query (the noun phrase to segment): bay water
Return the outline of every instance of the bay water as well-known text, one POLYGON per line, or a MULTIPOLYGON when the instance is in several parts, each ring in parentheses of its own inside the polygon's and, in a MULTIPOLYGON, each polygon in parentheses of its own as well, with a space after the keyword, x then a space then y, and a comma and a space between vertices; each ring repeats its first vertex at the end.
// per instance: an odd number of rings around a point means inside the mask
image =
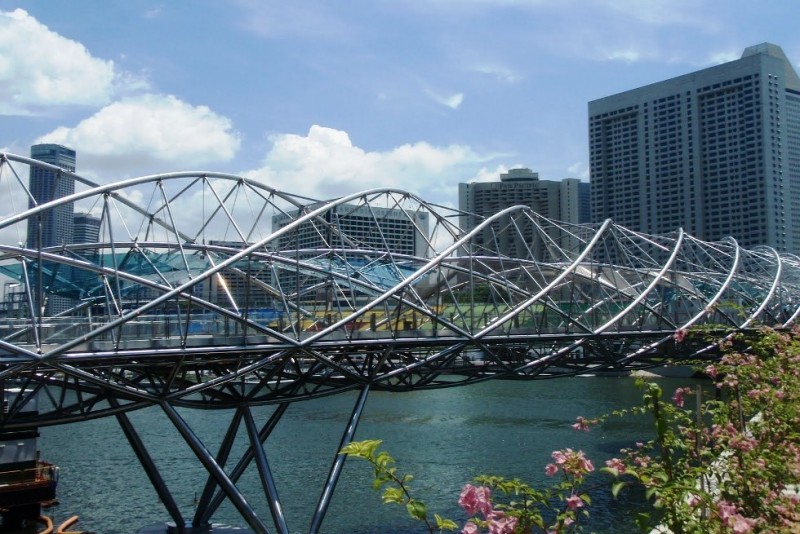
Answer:
MULTIPOLYGON (((474 385, 403 393, 370 392, 355 439, 382 439, 384 448, 396 459, 399 472, 413 474, 412 494, 427 505, 429 511, 462 522, 467 518, 456 504, 462 486, 481 473, 518 478, 540 488, 555 482, 543 473, 553 450, 567 447, 583 450, 599 468, 622 448, 653 437, 653 425, 648 418, 613 419, 589 432, 576 431, 570 426, 578 416, 593 417, 641 403, 641 393, 632 377, 579 377, 531 381, 492 380, 474 385)), ((102 534, 127 534, 170 520, 114 417, 41 429, 41 457, 60 466, 59 505, 46 510, 56 524, 75 514, 80 515, 79 528, 102 534)), ((357 396, 354 392, 291 404, 265 446, 291 534, 307 533, 312 516, 357 396)), ((420 524, 409 519, 401 506, 381 504, 379 493, 371 489, 372 473, 366 461, 350 458, 346 463, 320 532, 324 534, 379 534, 424 532, 420 524)), ((155 406, 129 414, 185 517, 190 520, 205 481, 205 471, 161 410, 155 406)), ((594 490, 588 529, 595 532, 633 532, 634 495, 613 500, 608 489, 608 476, 597 474, 590 481, 604 487, 594 490)), ((231 418, 230 410, 179 410, 208 448, 214 454, 231 418)), ((254 462, 237 485, 268 526, 270 517, 254 462)), ((243 527, 247 526, 228 502, 215 513, 214 523, 243 527)), ((694 384, 690 379, 659 379, 667 396, 675 387, 694 384)), ((266 421, 274 407, 253 408, 258 426, 266 421)), ((236 459, 245 445, 243 426, 232 458, 236 459)))

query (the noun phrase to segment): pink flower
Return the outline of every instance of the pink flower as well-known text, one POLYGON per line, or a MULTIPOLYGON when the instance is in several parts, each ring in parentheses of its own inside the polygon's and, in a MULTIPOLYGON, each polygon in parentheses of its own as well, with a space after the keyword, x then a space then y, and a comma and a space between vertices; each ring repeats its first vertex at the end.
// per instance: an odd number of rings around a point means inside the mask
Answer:
POLYGON ((696 507, 700 504, 701 500, 699 496, 695 494, 690 494, 690 495, 687 500, 687 504, 692 508, 696 507))
POLYGON ((673 335, 674 339, 679 343, 683 342, 683 341, 686 337, 688 333, 689 332, 685 329, 681 328, 676 331, 673 335))
POLYGON ((754 519, 747 518, 737 513, 736 505, 726 502, 728 501, 719 501, 717 504, 717 510, 721 519, 724 524, 732 529, 735 534, 744 534, 748 533, 752 530, 756 523, 754 519))
POLYGON ((518 521, 516 517, 507 517, 501 512, 493 512, 488 521, 488 528, 489 534, 513 534, 518 521))
POLYGON ((686 387, 682 388, 677 388, 674 393, 672 399, 676 406, 680 407, 684 407, 684 395, 692 392, 691 388, 686 387))
POLYGON ((732 527, 734 534, 744 534, 748 533, 752 530, 756 523, 756 521, 752 519, 744 517, 738 514, 734 515, 728 523, 728 526, 732 527))
POLYGON ((620 459, 616 458, 611 459, 606 461, 606 466, 611 469, 616 470, 617 474, 621 474, 625 472, 626 468, 624 464, 620 459))
POLYGON ((462 530, 462 534, 479 534, 479 530, 476 524, 470 521, 468 521, 464 526, 462 530))
POLYGON ((567 505, 570 510, 575 510, 584 506, 583 500, 577 495, 572 494, 566 501, 567 505))
POLYGON ((726 525, 729 519, 730 518, 737 514, 736 506, 726 501, 719 501, 717 504, 717 510, 720 517, 726 525))
POLYGON ((751 389, 746 393, 749 398, 757 400, 759 397, 767 393, 768 393, 768 391, 764 391, 757 389, 751 389))
POLYGON ((550 463, 549 465, 548 463, 545 469, 545 472, 547 476, 552 476, 556 473, 558 472, 558 467, 554 464, 550 463))
POLYGON ((594 470, 592 462, 584 455, 583 451, 573 451, 570 447, 563 450, 554 451, 552 454, 556 466, 560 466, 568 474, 580 478, 585 474, 594 470))
MULTIPOLYGON (((554 460, 557 465, 562 465, 567 462, 567 457, 564 451, 557 451, 552 452, 551 456, 554 460)), ((565 450, 571 452, 571 449, 567 449, 565 450)))
POLYGON ((576 421, 577 422, 571 425, 573 429, 579 430, 583 430, 589 433, 590 429, 590 424, 592 421, 585 418, 581 416, 578 416, 576 421))
POLYGON ((758 444, 757 440, 748 437, 745 435, 739 434, 731 438, 730 445, 734 448, 746 452, 753 450, 758 444))
POLYGON ((470 515, 475 515, 480 512, 487 518, 492 513, 491 494, 490 488, 482 486, 477 487, 467 483, 462 490, 458 501, 460 506, 470 515))
POLYGON ((716 379, 718 372, 715 366, 714 365, 710 365, 705 368, 705 373, 712 379, 716 379))

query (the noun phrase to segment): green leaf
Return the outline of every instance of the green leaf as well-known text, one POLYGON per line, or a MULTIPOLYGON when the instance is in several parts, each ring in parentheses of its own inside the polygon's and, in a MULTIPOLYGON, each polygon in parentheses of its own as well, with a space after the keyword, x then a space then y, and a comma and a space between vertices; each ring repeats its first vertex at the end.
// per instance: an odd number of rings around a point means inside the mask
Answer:
POLYGON ((665 483, 669 481, 669 477, 666 472, 661 471, 659 472, 653 473, 653 478, 665 483))
POLYGON ((392 503, 402 504, 404 501, 404 494, 402 490, 403 489, 390 487, 385 489, 382 495, 382 499, 385 504, 392 503))
POLYGON ((618 477, 619 473, 618 469, 614 468, 607 467, 603 467, 599 469, 599 472, 602 472, 610 475, 614 477, 618 477))
POLYGON ((377 492, 386 481, 379 478, 375 478, 372 483, 372 489, 377 492))
POLYGON ((650 526, 650 515, 647 513, 638 513, 635 519, 637 526, 643 531, 648 531, 650 526))
POLYGON ((453 521, 449 519, 445 519, 435 513, 434 518, 435 516, 436 527, 441 530, 448 530, 452 531, 458 529, 458 525, 453 521))
POLYGON ((381 468, 385 468, 389 465, 395 461, 386 451, 381 451, 375 459, 375 463, 381 468))
POLYGON ((346 454, 364 458, 372 458, 374 455, 374 451, 382 444, 382 440, 366 440, 362 441, 353 441, 346 445, 341 449, 340 454, 346 454))
POLYGON ((612 485, 611 489, 613 497, 617 498, 619 493, 621 489, 628 485, 627 484, 626 482, 621 481, 613 484, 612 485))
POLYGON ((427 507, 421 502, 412 500, 407 503, 406 507, 411 517, 418 520, 422 520, 426 519, 427 513, 427 507))

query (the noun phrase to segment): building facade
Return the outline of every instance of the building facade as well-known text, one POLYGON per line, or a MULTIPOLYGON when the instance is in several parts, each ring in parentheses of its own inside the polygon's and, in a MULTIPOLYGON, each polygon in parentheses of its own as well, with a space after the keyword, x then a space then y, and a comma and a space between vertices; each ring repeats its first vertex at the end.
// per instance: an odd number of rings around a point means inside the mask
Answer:
MULTIPOLYGON (((101 219, 86 212, 76 212, 73 217, 73 228, 72 243, 77 244, 84 244, 97 243, 99 239, 101 227, 101 219)), ((77 285, 83 289, 96 285, 97 279, 97 275, 86 271, 78 270, 73 273, 72 279, 77 285)), ((99 252, 95 247, 80 249, 76 250, 76 255, 92 263, 97 263, 99 258, 99 252)))
MULTIPOLYGON (((32 248, 57 246, 71 243, 73 232, 73 205, 70 203, 45 212, 39 219, 30 218, 28 222, 27 237, 28 247, 32 248)), ((74 181, 57 170, 32 167, 29 178, 29 187, 32 199, 29 199, 29 209, 75 192, 74 181)), ((76 152, 64 146, 55 144, 39 144, 31 146, 31 158, 56 166, 63 170, 74 173, 76 168, 76 152)))
MULTIPOLYGON (((431 253, 429 238, 430 214, 426 211, 383 207, 361 204, 357 205, 341 204, 332 207, 319 216, 319 220, 304 222, 296 230, 283 235, 271 243, 270 248, 318 265, 323 270, 363 268, 369 265, 376 266, 381 263, 389 263, 394 266, 386 272, 397 270, 398 265, 410 262, 412 258, 428 258, 431 253), (348 253, 334 257, 323 252, 330 249, 365 250, 366 254, 348 253), (384 252, 392 253, 392 260, 382 257, 384 252)), ((327 301, 331 307, 341 298, 341 302, 359 296, 346 288, 340 287, 334 292, 331 285, 324 288, 312 289, 319 284, 318 276, 283 268, 272 279, 272 283, 278 285, 287 294, 298 293, 303 301, 327 301)), ((272 217, 272 231, 276 232, 290 224, 301 215, 298 209, 272 217)), ((304 214, 320 207, 322 203, 314 203, 303 208, 304 214)), ((363 295, 357 298, 367 298, 363 295)))
POLYGON ((592 221, 598 222, 608 218, 628 228, 652 234, 666 234, 681 228, 702 240, 717 241, 732 235, 744 247, 767 245, 781 251, 796 252, 800 249, 800 80, 779 46, 766 43, 746 48, 741 59, 589 102, 589 125, 592 221))
MULTIPOLYGON (((323 216, 327 225, 305 224, 296 232, 278 239, 272 247, 279 250, 326 248, 363 248, 383 250, 396 254, 425 257, 429 252, 428 236, 429 228, 429 213, 422 211, 409 212, 401 209, 359 205, 341 204, 325 212, 323 216), (324 228, 325 236, 320 231, 320 227, 324 228), (333 228, 339 229, 338 233, 334 234, 333 228)), ((293 222, 298 216, 298 211, 294 210, 286 214, 275 215, 272 219, 272 230, 276 231, 293 222)), ((306 209, 310 212, 322 204, 311 204, 306 209)))
POLYGON ((87 212, 74 213, 73 220, 73 228, 72 243, 94 243, 98 241, 101 227, 101 220, 87 212))
MULTIPOLYGON (((30 167, 29 188, 32 197, 29 201, 29 208, 44 204, 53 200, 73 194, 75 190, 74 180, 64 174, 62 170, 74 173, 76 168, 76 150, 57 144, 40 144, 31 146, 31 158, 56 166, 61 170, 30 167)), ((28 218, 27 235, 27 247, 33 249, 53 247, 72 243, 74 223, 74 207, 71 202, 40 213, 39 217, 28 218)), ((45 315, 55 315, 69 309, 73 304, 73 300, 51 293, 38 291, 33 287, 33 294, 38 310, 43 304, 45 315)), ((58 277, 68 279, 71 275, 70 269, 43 263, 42 268, 42 287, 55 287, 59 285, 58 277)))
MULTIPOLYGON (((540 180, 538 174, 527 168, 516 168, 500 175, 500 181, 464 183, 459 184, 460 228, 466 232, 471 231, 485 219, 511 206, 520 205, 528 206, 539 214, 552 220, 575 224, 589 222, 589 184, 576 178, 569 178, 559 181, 540 180)), ((520 228, 521 233, 501 231, 507 226, 507 220, 498 220, 475 237, 474 242, 477 246, 492 243, 501 254, 511 256, 524 255, 527 249, 532 249, 538 257, 544 257, 543 243, 536 243, 534 227, 527 224, 520 228), (524 236, 524 243, 519 241, 519 235, 524 236)), ((568 235, 553 227, 551 238, 565 248, 569 248, 568 235)))

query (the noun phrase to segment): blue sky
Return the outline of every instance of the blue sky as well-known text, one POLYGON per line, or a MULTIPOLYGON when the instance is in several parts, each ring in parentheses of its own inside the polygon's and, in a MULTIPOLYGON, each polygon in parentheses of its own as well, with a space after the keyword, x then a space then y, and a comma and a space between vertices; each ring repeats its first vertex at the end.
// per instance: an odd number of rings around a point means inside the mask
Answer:
POLYGON ((800 72, 799 0, 421 0, 349 0, 345 2, 306 0, 203 0, 99 2, 89 0, 0 2, 0 150, 25 155, 34 142, 61 142, 78 150, 78 172, 104 183, 127 177, 182 170, 224 171, 250 176, 287 191, 325 199, 378 186, 399 187, 441 204, 456 204, 458 182, 493 179, 510 167, 525 166, 539 172, 542 179, 588 178, 587 103, 591 100, 737 58, 745 47, 767 41, 779 45, 800 72))

